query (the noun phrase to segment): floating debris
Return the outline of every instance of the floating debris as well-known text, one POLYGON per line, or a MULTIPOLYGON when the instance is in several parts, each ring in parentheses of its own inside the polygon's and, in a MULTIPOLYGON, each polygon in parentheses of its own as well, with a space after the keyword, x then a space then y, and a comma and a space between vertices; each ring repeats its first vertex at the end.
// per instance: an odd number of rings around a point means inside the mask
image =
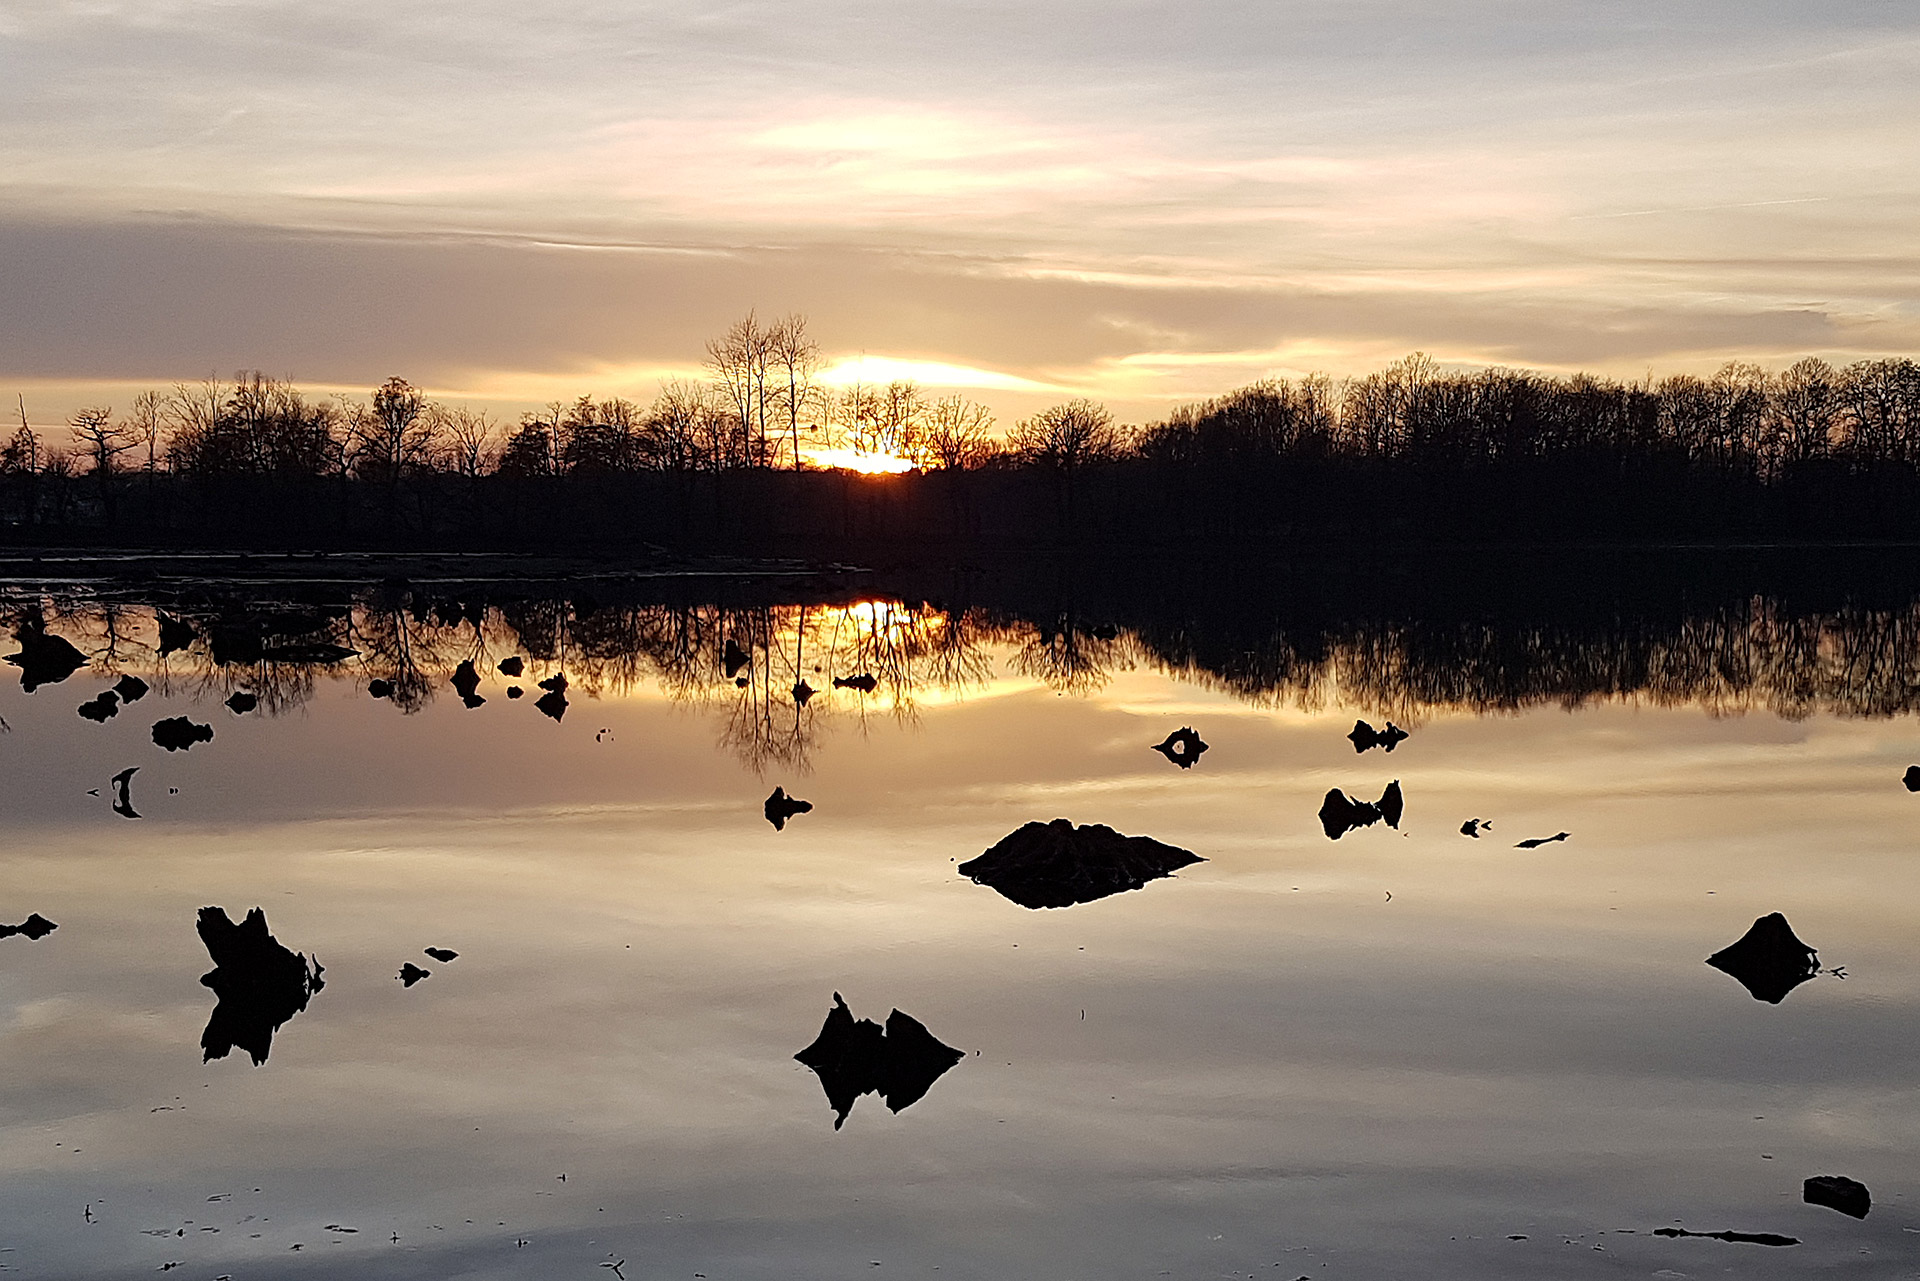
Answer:
POLYGON ((1548 844, 1566 841, 1570 836, 1570 832, 1562 831, 1554 835, 1543 838, 1531 838, 1517 842, 1514 848, 1523 849, 1535 849, 1548 844))
POLYGON ((1777 1247, 1794 1246, 1801 1243, 1797 1238, 1769 1233, 1747 1233, 1734 1231, 1700 1232, 1671 1227, 1653 1229, 1653 1235, 1674 1238, 1698 1238, 1777 1247))

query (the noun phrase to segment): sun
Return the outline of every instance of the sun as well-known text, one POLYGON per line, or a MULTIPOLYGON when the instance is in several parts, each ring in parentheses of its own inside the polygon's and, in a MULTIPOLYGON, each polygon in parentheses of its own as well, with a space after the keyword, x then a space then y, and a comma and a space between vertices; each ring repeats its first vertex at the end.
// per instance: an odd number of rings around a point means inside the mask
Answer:
POLYGON ((824 468, 849 470, 869 475, 898 474, 913 470, 916 464, 907 459, 884 453, 867 453, 854 450, 834 448, 802 450, 802 457, 805 461, 824 468))

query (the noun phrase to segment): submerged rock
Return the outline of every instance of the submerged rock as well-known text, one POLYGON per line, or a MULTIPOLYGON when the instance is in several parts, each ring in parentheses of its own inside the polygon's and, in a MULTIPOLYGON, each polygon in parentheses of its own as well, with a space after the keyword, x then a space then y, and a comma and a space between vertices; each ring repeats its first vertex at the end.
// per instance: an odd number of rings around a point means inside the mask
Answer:
POLYGON ((190 749, 195 743, 211 741, 215 735, 211 725, 193 723, 184 715, 160 720, 152 727, 152 737, 155 744, 170 752, 190 749))
POLYGON ((1820 968, 1817 953, 1796 937, 1785 917, 1777 912, 1759 918, 1739 940, 1707 958, 1707 964, 1732 976, 1744 986, 1756 1000, 1778 1004, 1798 985, 1814 977, 1820 968))
POLYGON ((225 1057, 236 1046, 247 1051, 256 1067, 269 1058, 274 1032, 307 1006, 311 996, 324 987, 322 966, 280 944, 269 932, 263 909, 253 908, 237 926, 220 907, 205 907, 198 914, 197 930, 216 967, 199 980, 219 998, 202 1036, 203 1062, 225 1057))
POLYGON ((1857 1219, 1864 1219, 1870 1212, 1871 1200, 1868 1188, 1863 1184, 1846 1176, 1824 1175, 1807 1178, 1803 1185, 1803 1202, 1823 1206, 1857 1219))
POLYGON ((891 1112, 896 1114, 924 1097, 935 1081, 964 1057, 964 1052, 939 1042, 922 1023, 896 1009, 891 1012, 884 1028, 867 1019, 855 1020, 838 992, 817 1039, 793 1057, 816 1073, 836 1115, 834 1129, 840 1129, 860 1095, 877 1092, 891 1112))
POLYGON ((1046 822, 1028 822, 979 856, 958 866, 959 873, 1030 909, 1066 907, 1141 888, 1150 881, 1170 876, 1174 871, 1205 860, 1187 850, 1141 836, 1127 836, 1099 823, 1075 827, 1070 820, 1062 818, 1046 822))

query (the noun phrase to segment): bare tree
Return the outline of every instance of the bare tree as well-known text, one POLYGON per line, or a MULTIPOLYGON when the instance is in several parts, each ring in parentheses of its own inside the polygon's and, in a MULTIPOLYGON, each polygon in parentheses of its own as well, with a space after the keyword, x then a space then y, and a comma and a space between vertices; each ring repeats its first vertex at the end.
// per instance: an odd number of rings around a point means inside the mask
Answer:
POLYGON ((91 465, 91 472, 99 489, 102 508, 111 524, 115 513, 114 476, 118 469, 118 456, 135 448, 138 442, 134 434, 121 424, 114 421, 110 407, 90 407, 81 409, 68 419, 68 424, 81 454, 91 465))
POLYGON ((453 408, 434 406, 431 410, 439 420, 437 435, 441 445, 443 463, 447 470, 470 479, 486 474, 497 462, 496 425, 485 411, 474 411, 464 406, 453 408))
POLYGON ((1084 465, 1116 459, 1124 449, 1125 436, 1105 407, 1089 399, 1082 398, 1049 408, 1017 424, 1009 434, 1008 445, 1025 460, 1069 476, 1084 465))
POLYGON ((820 347, 808 336, 805 316, 792 314, 777 322, 768 332, 769 363, 776 375, 776 390, 781 408, 786 416, 793 470, 802 468, 800 422, 803 411, 816 404, 815 382, 821 363, 820 347))
POLYGON ((922 461, 950 470, 971 470, 982 466, 996 451, 991 429, 995 420, 987 406, 955 394, 934 402, 927 407, 921 449, 922 461))
POLYGON ((752 312, 732 325, 724 335, 706 344, 707 368, 737 416, 742 456, 747 465, 765 465, 767 455, 766 435, 772 331, 760 328, 752 312))

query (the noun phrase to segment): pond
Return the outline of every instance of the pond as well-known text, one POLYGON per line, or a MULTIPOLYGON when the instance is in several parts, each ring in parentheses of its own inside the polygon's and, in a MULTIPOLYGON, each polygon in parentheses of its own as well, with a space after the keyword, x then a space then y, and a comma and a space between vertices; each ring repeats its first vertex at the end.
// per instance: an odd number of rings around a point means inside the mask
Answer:
POLYGON ((793 578, 717 584, 14 582, 6 600, 27 666, 0 669, 6 827, 0 921, 57 925, 0 939, 0 1269, 23 1276, 961 1278, 1914 1276, 1920 1269, 1920 799, 1901 780, 1920 755, 1920 613, 1911 597, 1814 608, 1747 592, 1594 618, 1316 616, 1313 624, 918 599, 871 582, 793 578), (999 850, 1014 872, 961 868, 1027 825, 1061 819, 1153 839, 1118 858, 1096 834, 1041 828, 999 850), (1804 1200, 1806 1179, 1833 1174, 1871 1189, 1865 1218, 1804 1200), (1354 722, 1407 735, 1369 748, 1354 722), (1153 748, 1188 727, 1206 750, 1153 748))

